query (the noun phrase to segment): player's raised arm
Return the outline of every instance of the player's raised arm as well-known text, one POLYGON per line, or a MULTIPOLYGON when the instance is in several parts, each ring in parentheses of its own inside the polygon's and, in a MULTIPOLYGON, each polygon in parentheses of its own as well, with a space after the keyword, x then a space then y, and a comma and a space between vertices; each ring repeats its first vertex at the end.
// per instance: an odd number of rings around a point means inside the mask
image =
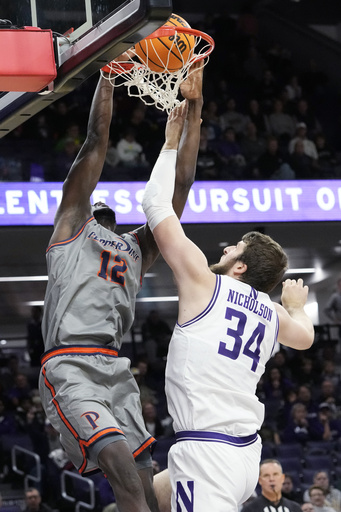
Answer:
POLYGON ((204 66, 202 61, 197 61, 191 66, 188 78, 180 85, 180 90, 187 103, 187 113, 178 149, 178 154, 176 166, 176 173, 175 188, 173 198, 173 207, 176 214, 180 218, 182 214, 188 195, 190 189, 195 179, 196 166, 200 140, 200 133, 201 117, 203 102, 202 88, 203 80, 203 72, 204 66))
POLYGON ((112 115, 113 95, 113 88, 108 81, 100 76, 94 95, 90 111, 87 132, 87 137, 73 163, 63 185, 63 191, 62 200, 55 217, 54 232, 51 239, 51 244, 71 237, 91 215, 90 197, 99 180, 105 160, 109 136, 109 129, 112 115))
MULTIPOLYGON (((177 155, 176 160, 176 170, 175 187, 172 185, 174 191, 173 198, 173 206, 175 214, 180 218, 186 203, 189 192, 195 177, 197 157, 200 139, 200 135, 201 115, 203 103, 202 89, 203 79, 203 64, 201 60, 193 64, 189 76, 180 86, 181 93, 185 100, 180 109, 176 110, 178 119, 181 119, 182 124, 181 129, 178 133, 180 140, 176 140, 177 155)), ((155 260, 159 252, 153 236, 148 225, 139 228, 138 232, 144 257, 143 270, 144 274, 155 260)))
POLYGON ((54 232, 51 239, 51 244, 71 237, 82 225, 91 214, 90 197, 97 184, 101 174, 106 154, 109 135, 109 129, 112 115, 113 95, 113 88, 105 78, 100 77, 94 95, 90 111, 86 138, 64 182, 62 200, 55 217, 54 232))
POLYGON ((304 310, 308 295, 308 286, 303 284, 302 278, 297 280, 286 279, 283 283, 281 300, 283 305, 275 304, 279 319, 279 324, 278 341, 282 344, 298 350, 304 350, 310 348, 314 340, 314 328, 310 319, 304 310))
POLYGON ((149 181, 147 184, 142 204, 151 230, 161 253, 173 271, 180 293, 184 282, 194 280, 200 275, 203 280, 205 271, 209 272, 205 256, 195 244, 186 237, 175 211, 172 201, 175 185, 177 154, 184 123, 184 112, 188 106, 184 101, 181 106, 174 109, 169 115, 166 127, 165 140, 162 150, 154 167, 149 181))

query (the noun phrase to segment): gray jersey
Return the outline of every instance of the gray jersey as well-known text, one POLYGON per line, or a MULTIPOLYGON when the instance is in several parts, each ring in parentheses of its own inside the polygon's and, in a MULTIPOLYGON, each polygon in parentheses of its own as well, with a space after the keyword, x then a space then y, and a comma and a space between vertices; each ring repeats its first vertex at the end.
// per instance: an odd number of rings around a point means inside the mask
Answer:
POLYGON ((46 351, 64 345, 94 345, 120 348, 122 335, 128 331, 133 322, 136 296, 141 286, 141 277, 142 255, 136 236, 132 233, 127 233, 120 236, 103 227, 93 217, 88 220, 74 237, 51 245, 47 250, 47 262, 49 279, 45 299, 45 310, 42 327, 46 351))

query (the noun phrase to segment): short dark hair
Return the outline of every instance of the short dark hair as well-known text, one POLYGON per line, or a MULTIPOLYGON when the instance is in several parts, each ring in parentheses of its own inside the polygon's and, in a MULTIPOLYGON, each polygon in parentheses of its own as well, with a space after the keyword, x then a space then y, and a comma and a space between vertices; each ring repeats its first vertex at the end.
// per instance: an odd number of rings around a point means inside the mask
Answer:
POLYGON ((321 487, 317 485, 312 485, 311 487, 310 485, 308 492, 310 497, 312 491, 315 490, 323 491, 322 492, 325 497, 326 495, 326 491, 321 487))
POLYGON ((246 234, 242 237, 242 241, 246 244, 244 251, 238 259, 247 265, 247 270, 240 276, 240 280, 248 284, 257 290, 267 293, 271 292, 283 278, 284 274, 288 267, 288 259, 282 247, 269 236, 259 232, 254 231, 246 234))
POLYGON ((268 464, 270 463, 277 464, 281 469, 283 472, 282 466, 279 460, 274 458, 267 458, 269 459, 265 459, 260 462, 260 470, 264 464, 268 464))

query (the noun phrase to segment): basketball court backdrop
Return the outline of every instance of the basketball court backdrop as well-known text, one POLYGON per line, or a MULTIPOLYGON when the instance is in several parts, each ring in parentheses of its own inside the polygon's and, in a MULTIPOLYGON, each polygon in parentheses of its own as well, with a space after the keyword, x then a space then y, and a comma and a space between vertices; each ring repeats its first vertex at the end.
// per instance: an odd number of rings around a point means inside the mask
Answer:
POLYGON ((0 46, 2 50, 0 61, 0 116, 0 138, 49 105, 74 89, 109 62, 152 33, 166 22, 172 12, 172 0, 11 0, 2 4, 0 27, 0 46), (39 77, 42 81, 43 88, 37 92, 28 88, 31 82, 40 87, 39 77), (34 73, 37 78, 31 79, 26 72, 34 73), (13 49, 21 54, 15 56, 11 53, 13 49), (13 76, 12 82, 8 80, 8 74, 13 76), (12 89, 8 83, 16 84, 12 89), (39 53, 39 58, 31 59, 39 53), (32 28, 37 26, 40 30, 32 28))

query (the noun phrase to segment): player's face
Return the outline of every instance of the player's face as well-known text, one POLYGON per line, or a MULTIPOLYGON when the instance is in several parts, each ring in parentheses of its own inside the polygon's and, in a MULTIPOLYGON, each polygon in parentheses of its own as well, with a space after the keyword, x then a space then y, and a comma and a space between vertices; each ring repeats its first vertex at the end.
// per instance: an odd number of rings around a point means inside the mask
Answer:
POLYGON ((232 269, 239 257, 243 252, 246 245, 243 241, 239 241, 237 245, 233 246, 228 246, 224 248, 223 253, 221 257, 219 262, 215 264, 210 267, 211 271, 216 274, 225 275, 230 275, 232 269))
POLYGON ((260 471, 259 482, 261 486, 263 491, 267 493, 281 493, 282 487, 284 480, 285 476, 282 471, 281 467, 276 463, 266 463, 262 465, 260 471))
POLYGON ((98 223, 111 230, 114 231, 116 227, 116 220, 115 213, 109 206, 102 202, 96 202, 92 207, 92 211, 95 218, 98 223))

